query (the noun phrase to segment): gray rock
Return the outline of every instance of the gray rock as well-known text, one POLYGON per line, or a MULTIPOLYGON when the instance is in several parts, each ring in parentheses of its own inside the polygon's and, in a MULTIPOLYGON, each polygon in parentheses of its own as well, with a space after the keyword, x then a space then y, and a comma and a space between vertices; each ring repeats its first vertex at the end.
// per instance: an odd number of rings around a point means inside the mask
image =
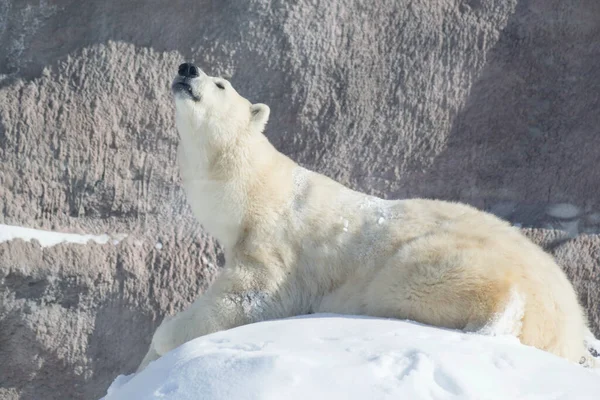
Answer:
POLYGON ((160 251, 152 241, 129 238, 116 246, 109 244, 68 245, 64 244, 43 248, 36 242, 28 243, 18 240, 0 244, 0 355, 1 399, 7 392, 16 391, 23 399, 96 398, 103 394, 111 380, 119 374, 134 371, 147 348, 152 333, 164 316, 180 309, 206 288, 216 270, 215 260, 206 256, 214 253, 214 243, 206 238, 200 241, 192 237, 175 234, 160 251))
MULTIPOLYGON (((168 86, 179 62, 191 59, 210 73, 227 75, 242 95, 272 106, 267 135, 280 150, 303 164, 356 189, 389 198, 422 196, 464 201, 489 210, 497 204, 512 205, 496 209, 507 219, 529 226, 549 226, 544 217, 547 205, 566 203, 585 211, 577 228, 594 234, 600 227, 592 217, 600 211, 598 158, 600 110, 600 6, 596 0, 565 2, 558 0, 375 1, 332 0, 328 2, 240 1, 105 1, 101 2, 0 0, 0 223, 71 232, 129 234, 119 245, 58 245, 47 249, 17 240, 0 244, 0 399, 94 398, 101 396, 116 374, 131 372, 142 356, 153 330, 163 316, 183 308, 210 283, 223 260, 217 245, 202 233, 185 203, 175 162, 176 137, 168 86)), ((564 232, 535 230, 531 237, 552 249, 573 280, 599 334, 600 312, 598 306, 599 236, 585 235, 556 246, 552 245, 564 232)))

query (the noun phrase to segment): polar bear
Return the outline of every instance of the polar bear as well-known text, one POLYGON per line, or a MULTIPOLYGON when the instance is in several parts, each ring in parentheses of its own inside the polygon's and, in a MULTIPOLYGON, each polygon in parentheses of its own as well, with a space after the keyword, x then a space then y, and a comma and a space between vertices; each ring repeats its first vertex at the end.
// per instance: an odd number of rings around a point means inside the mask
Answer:
POLYGON ((193 212, 205 229, 219 241, 225 252, 226 266, 212 286, 187 309, 164 321, 155 332, 148 352, 139 369, 181 344, 199 336, 253 322, 319 312, 364 315, 408 319, 435 326, 494 334, 514 334, 522 342, 573 361, 591 365, 593 361, 584 344, 585 335, 589 333, 584 312, 568 279, 552 258, 506 222, 464 204, 422 199, 389 201, 353 191, 327 177, 303 168, 276 150, 262 133, 271 111, 266 104, 253 104, 237 93, 228 81, 207 75, 194 65, 186 63, 181 65, 172 85, 176 112, 176 126, 180 136, 178 159, 185 192, 193 212))

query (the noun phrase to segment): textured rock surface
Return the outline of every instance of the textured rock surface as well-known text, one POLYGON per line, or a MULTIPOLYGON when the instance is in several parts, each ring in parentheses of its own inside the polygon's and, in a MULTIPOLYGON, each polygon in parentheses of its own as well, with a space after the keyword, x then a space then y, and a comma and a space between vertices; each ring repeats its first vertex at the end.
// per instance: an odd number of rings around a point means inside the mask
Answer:
MULTIPOLYGON (((41 249, 37 244, 14 241, 0 244, 0 398, 93 398, 99 396, 117 373, 131 371, 141 358, 153 330, 162 317, 188 303, 209 283, 222 260, 217 248, 192 219, 180 189, 174 154, 178 141, 174 128, 168 86, 175 68, 183 59, 192 60, 213 74, 226 74, 243 96, 271 105, 272 114, 266 133, 278 148, 309 168, 322 172, 356 189, 390 198, 424 196, 466 201, 528 227, 562 228, 569 236, 589 232, 553 250, 575 283, 600 335, 600 237, 600 174, 595 164, 600 155, 600 4, 595 0, 510 0, 266 1, 108 1, 101 2, 0 0, 0 223, 72 232, 129 234, 119 245, 62 245, 41 249)), ((546 244, 566 233, 536 230, 529 233, 537 242, 546 244)))
POLYGON ((42 248, 36 243, 27 243, 20 240, 0 244, 0 277, 3 289, 0 293, 0 375, 1 379, 0 398, 14 388, 26 399, 76 398, 89 399, 100 397, 112 378, 124 371, 134 370, 147 349, 151 333, 156 327, 157 319, 180 308, 206 287, 215 268, 203 254, 207 249, 202 245, 176 233, 159 251, 152 242, 128 239, 118 245, 59 245, 49 248, 42 248))

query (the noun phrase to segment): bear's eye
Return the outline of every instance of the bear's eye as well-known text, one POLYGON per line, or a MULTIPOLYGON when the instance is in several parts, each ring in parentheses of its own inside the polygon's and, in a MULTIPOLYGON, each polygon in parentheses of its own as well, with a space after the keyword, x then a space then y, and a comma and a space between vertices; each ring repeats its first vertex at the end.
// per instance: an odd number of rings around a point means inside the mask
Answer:
POLYGON ((224 88, 225 90, 225 86, 220 82, 217 82, 215 83, 218 88, 223 90, 224 88))

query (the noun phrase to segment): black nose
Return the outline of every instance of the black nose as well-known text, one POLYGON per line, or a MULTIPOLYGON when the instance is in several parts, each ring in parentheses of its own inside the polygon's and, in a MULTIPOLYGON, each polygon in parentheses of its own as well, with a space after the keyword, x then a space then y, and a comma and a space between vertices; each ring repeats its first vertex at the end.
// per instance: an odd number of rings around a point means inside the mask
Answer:
POLYGON ((199 75, 199 70, 197 67, 190 63, 184 63, 180 65, 178 69, 178 73, 180 76, 187 77, 191 78, 196 77, 199 75))

